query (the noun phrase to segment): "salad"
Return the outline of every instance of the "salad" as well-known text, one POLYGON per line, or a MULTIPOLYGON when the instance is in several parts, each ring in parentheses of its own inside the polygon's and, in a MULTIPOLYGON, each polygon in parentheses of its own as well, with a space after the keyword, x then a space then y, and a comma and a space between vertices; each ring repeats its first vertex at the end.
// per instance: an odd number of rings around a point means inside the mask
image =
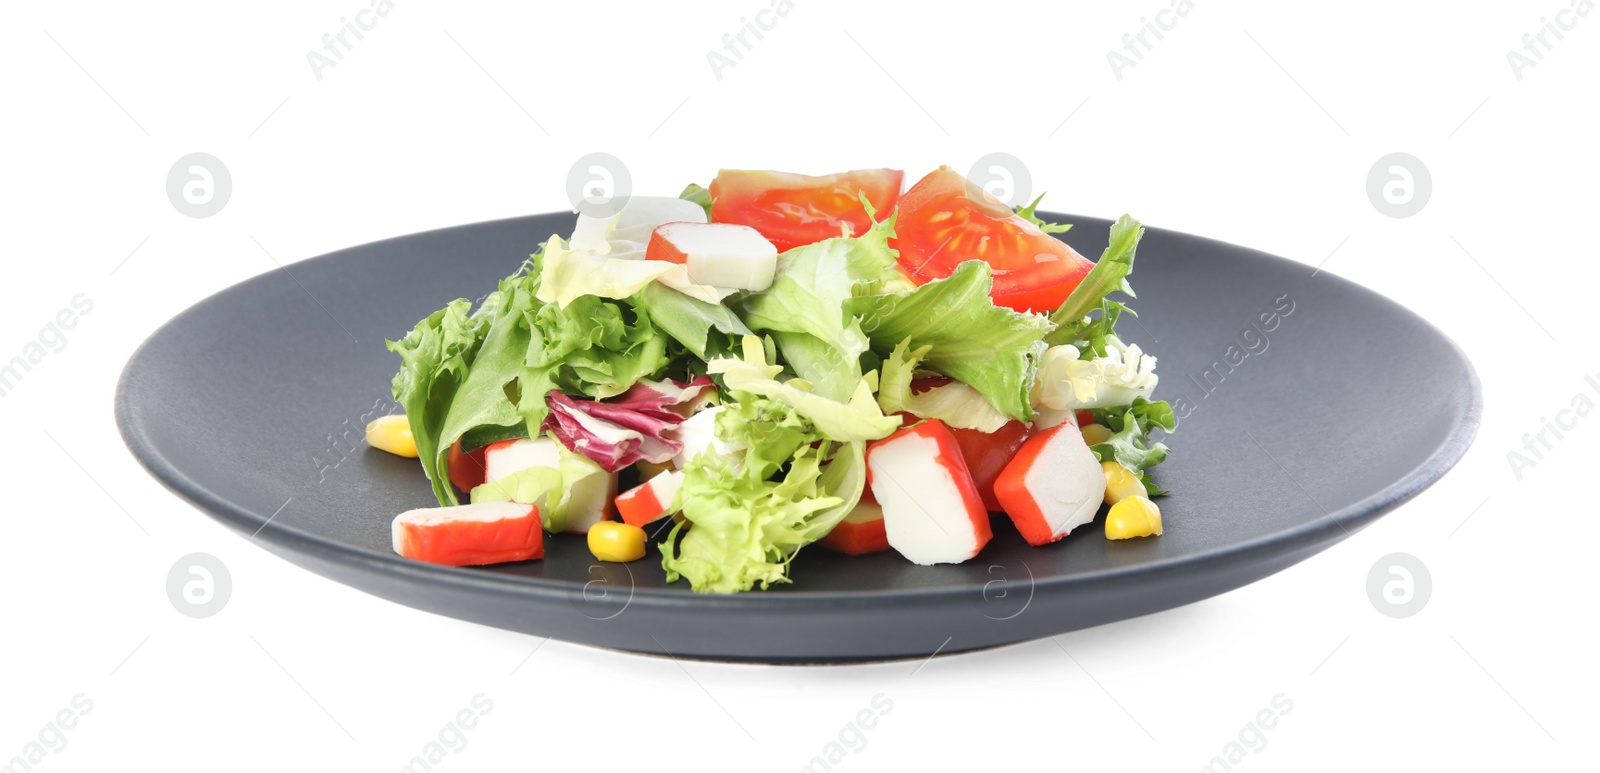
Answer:
POLYGON ((1030 545, 1046 546, 1095 521, 1105 504, 1104 537, 1122 539, 1160 535, 1162 526, 1152 471, 1169 453, 1150 433, 1176 429, 1171 407, 1153 400, 1156 359, 1114 332, 1134 293, 1127 282, 1143 227, 1128 215, 1115 221, 1106 251, 1093 263, 1053 236, 1070 228, 1037 217, 1038 201, 1013 209, 944 166, 904 190, 901 170, 859 170, 819 177, 766 171, 722 170, 707 188, 692 183, 677 197, 635 196, 580 214, 570 235, 554 234, 480 302, 453 301, 386 346, 402 360, 391 389, 404 414, 380 418, 367 428, 371 446, 419 459, 440 506, 400 513, 391 524, 394 550, 409 559, 459 566, 540 559, 549 533, 583 534, 596 559, 638 561, 655 545, 669 582, 686 581, 696 592, 733 593, 789 582, 790 563, 809 545, 853 555, 893 551, 918 564, 956 563, 978 556, 997 529, 1014 528, 1030 545))

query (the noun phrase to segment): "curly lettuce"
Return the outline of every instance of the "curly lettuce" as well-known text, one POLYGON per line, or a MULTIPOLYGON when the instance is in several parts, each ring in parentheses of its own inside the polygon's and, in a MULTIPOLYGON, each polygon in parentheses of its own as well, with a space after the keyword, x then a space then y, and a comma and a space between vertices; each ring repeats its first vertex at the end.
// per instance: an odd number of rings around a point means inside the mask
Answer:
POLYGON ((1150 496, 1162 495, 1169 492, 1156 486, 1148 470, 1166 460, 1169 450, 1165 444, 1149 439, 1149 433, 1156 428, 1169 432, 1176 428, 1176 417, 1171 407, 1164 401, 1153 402, 1139 396, 1126 406, 1093 410, 1096 423, 1106 425, 1113 433, 1105 442, 1090 447, 1098 461, 1116 461, 1137 476, 1150 496))
POLYGON ((961 263, 949 277, 935 280, 909 291, 853 299, 847 308, 862 318, 861 325, 876 350, 890 351, 908 340, 911 348, 929 347, 922 360, 923 366, 973 387, 1002 415, 1025 422, 1034 418, 1029 396, 1034 383, 1038 360, 1046 348, 1044 337, 1053 327, 1044 317, 996 306, 989 297, 992 282, 989 264, 973 260, 961 263))
POLYGON ((1126 306, 1106 299, 1111 292, 1120 291, 1130 297, 1136 297, 1126 278, 1132 270, 1138 244, 1144 233, 1142 225, 1132 217, 1124 214, 1111 226, 1108 245, 1095 265, 1061 305, 1049 315, 1056 328, 1046 336, 1047 343, 1053 345, 1088 341, 1092 350, 1095 337, 1109 332, 1116 319, 1115 314, 1124 311, 1131 312, 1126 306), (1103 311, 1098 321, 1090 315, 1096 308, 1103 311))
POLYGON ((920 418, 937 419, 954 428, 973 429, 987 433, 996 432, 1010 420, 994 408, 976 389, 957 380, 915 392, 912 387, 917 366, 932 347, 927 345, 911 351, 908 339, 899 344, 883 362, 877 400, 880 406, 886 413, 908 412, 920 418))
POLYGON ((901 424, 900 417, 884 415, 873 395, 876 378, 859 378, 850 398, 843 402, 814 393, 804 379, 777 380, 783 366, 770 363, 761 339, 748 335, 742 342, 743 359, 717 358, 707 363, 708 372, 721 376, 728 389, 757 395, 782 403, 801 414, 815 425, 823 438, 838 441, 864 441, 882 438, 892 434, 901 424))
POLYGON ((685 578, 696 593, 733 593, 788 582, 788 567, 799 550, 830 532, 857 505, 865 485, 864 442, 812 444, 819 434, 794 421, 798 415, 782 403, 746 394, 740 402, 743 421, 719 422, 719 431, 747 445, 742 460, 732 461, 707 452, 688 463, 678 497, 685 521, 675 525, 661 546, 667 582, 685 578), (787 469, 778 481, 764 477, 781 465, 787 469))
POLYGON ((458 299, 420 321, 415 328, 399 341, 386 341, 387 349, 400 355, 402 364, 391 383, 392 396, 407 416, 425 472, 432 483, 435 495, 442 504, 455 504, 455 495, 443 471, 444 457, 453 438, 441 446, 441 433, 454 400, 469 376, 470 369, 491 326, 489 316, 470 315, 471 301, 458 299))

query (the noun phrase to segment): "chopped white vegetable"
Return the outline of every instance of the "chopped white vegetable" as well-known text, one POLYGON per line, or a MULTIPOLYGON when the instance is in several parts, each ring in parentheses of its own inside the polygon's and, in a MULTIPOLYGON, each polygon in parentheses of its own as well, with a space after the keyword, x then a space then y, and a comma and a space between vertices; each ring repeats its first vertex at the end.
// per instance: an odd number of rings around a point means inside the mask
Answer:
POLYGON ((760 291, 769 288, 774 278, 778 252, 775 246, 757 231, 749 226, 720 223, 670 223, 657 228, 657 235, 671 244, 684 255, 690 279, 694 283, 747 290, 760 291))
POLYGON ((1058 345, 1047 350, 1041 359, 1032 396, 1034 406, 1058 410, 1112 407, 1131 404, 1136 397, 1149 397, 1157 385, 1156 358, 1143 353, 1138 344, 1125 344, 1114 335, 1107 337, 1108 355, 1088 360, 1080 360, 1081 351, 1073 345, 1058 345))

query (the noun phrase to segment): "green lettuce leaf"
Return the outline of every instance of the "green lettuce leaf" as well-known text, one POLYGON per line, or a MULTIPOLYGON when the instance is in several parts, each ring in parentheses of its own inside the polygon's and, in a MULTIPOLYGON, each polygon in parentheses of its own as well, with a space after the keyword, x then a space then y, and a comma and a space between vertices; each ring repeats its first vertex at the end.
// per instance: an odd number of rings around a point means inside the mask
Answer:
POLYGON ((754 336, 745 336, 742 342, 743 359, 727 357, 714 359, 707 363, 708 373, 720 375, 728 389, 762 396, 789 406, 814 424, 824 438, 839 441, 864 441, 886 437, 901 425, 900 417, 884 415, 873 396, 875 378, 858 379, 854 392, 847 402, 840 402, 814 393, 804 379, 793 379, 786 382, 777 379, 783 367, 769 364, 770 358, 763 342, 754 336))
POLYGON ((890 351, 904 342, 911 348, 929 347, 922 363, 929 368, 973 387, 1002 415, 1026 422, 1034 417, 1029 398, 1039 357, 1047 347, 1043 339, 1053 326, 1042 316, 995 306, 989 298, 992 280, 988 264, 974 260, 961 263, 950 277, 929 282, 911 291, 851 299, 848 308, 862 319, 861 324, 876 351, 890 351))
POLYGON ((731 351, 738 338, 753 333, 736 314, 722 303, 710 303, 690 296, 658 282, 651 282, 629 300, 635 308, 645 310, 654 324, 673 338, 696 357, 703 360, 731 351))
MULTIPOLYGON (((446 470, 449 447, 468 432, 482 426, 506 427, 523 423, 523 417, 507 391, 518 377, 517 366, 529 350, 531 333, 523 318, 538 304, 525 281, 526 273, 520 273, 501 281, 498 289, 483 302, 477 315, 488 320, 488 328, 474 359, 474 366, 466 372, 462 385, 450 399, 438 401, 444 408, 444 421, 429 435, 433 445, 431 454, 424 454, 420 443, 418 449, 426 469, 429 459, 437 470, 446 470)), ((443 505, 456 504, 455 490, 445 481, 436 481, 435 494, 443 505)), ((420 437, 414 424, 413 437, 420 437)))
POLYGON ((742 300, 743 319, 753 331, 774 333, 782 358, 797 375, 813 384, 815 393, 833 400, 847 400, 862 377, 860 359, 870 346, 857 320, 845 310, 846 303, 856 296, 879 293, 887 287, 901 287, 905 282, 899 268, 896 253, 887 243, 894 234, 894 215, 855 237, 837 237, 792 249, 780 255, 774 281, 767 290, 747 295, 742 300))
POLYGON ((453 439, 440 446, 440 432, 446 420, 449 407, 469 374, 469 370, 490 326, 488 316, 469 316, 470 300, 458 299, 423 319, 401 341, 386 341, 387 349, 400 355, 402 364, 391 384, 393 397, 407 417, 424 469, 441 504, 455 504, 455 496, 444 470, 444 455, 453 439))
POLYGON ((799 449, 823 438, 814 425, 795 409, 778 401, 739 391, 734 402, 726 403, 716 417, 716 435, 733 447, 741 448, 738 474, 759 480, 765 480, 775 474, 799 449))
POLYGON ((953 381, 916 393, 911 388, 917 365, 932 347, 927 344, 911 352, 908 339, 899 344, 883 362, 878 393, 878 403, 885 413, 908 412, 920 418, 937 419, 954 428, 973 429, 988 433, 996 432, 1008 422, 1008 418, 999 412, 975 389, 959 381, 953 381))
POLYGON ((1119 290, 1130 297, 1136 297, 1126 278, 1132 270, 1137 246, 1145 231, 1138 221, 1124 214, 1111 226, 1108 246, 1094 266, 1058 309, 1050 315, 1050 320, 1058 327, 1045 338, 1050 345, 1083 341, 1087 331, 1104 335, 1115 322, 1115 316, 1111 316, 1097 331, 1089 331, 1096 323, 1089 315, 1094 309, 1103 309, 1103 314, 1114 314, 1113 307, 1118 311, 1127 311, 1127 307, 1118 303, 1106 301, 1106 295, 1119 290))
POLYGON ((1169 433, 1176 428, 1176 417, 1170 405, 1163 401, 1150 401, 1141 397, 1135 399, 1132 405, 1116 408, 1097 409, 1092 412, 1096 422, 1112 429, 1112 436, 1105 442, 1090 447, 1098 461, 1115 461, 1137 475, 1151 496, 1158 496, 1169 492, 1156 486, 1148 470, 1164 461, 1170 451, 1164 443, 1149 440, 1149 432, 1157 427, 1169 433))
POLYGON ((565 502, 567 490, 563 485, 563 476, 558 469, 546 467, 531 467, 514 473, 495 482, 482 484, 472 489, 469 496, 471 503, 476 504, 486 502, 511 501, 538 506, 543 527, 546 531, 557 532, 564 530, 566 513, 565 502))
POLYGON ((515 432, 514 425, 523 424, 526 435, 537 435, 548 411, 544 397, 553 389, 599 399, 620 394, 641 379, 656 376, 669 366, 668 336, 655 326, 645 310, 590 295, 575 297, 566 307, 538 300, 543 254, 535 254, 518 272, 506 278, 473 314, 467 315, 468 302, 460 299, 421 322, 405 339, 388 345, 402 356, 402 368, 394 381, 395 398, 406 411, 424 469, 442 506, 459 503, 445 472, 449 447, 469 431, 492 426, 496 434, 515 432))
POLYGON ((652 283, 662 283, 706 303, 720 303, 731 291, 691 282, 685 266, 665 261, 644 259, 637 249, 627 257, 619 257, 613 252, 621 247, 614 242, 578 247, 553 235, 544 247, 538 293, 539 301, 565 307, 584 296, 596 296, 603 299, 619 300, 632 297, 652 283))
POLYGON ((630 297, 671 270, 676 265, 667 262, 610 258, 573 247, 559 237, 552 237, 546 245, 542 266, 539 301, 564 306, 583 296, 590 295, 613 299, 630 297))
MULTIPOLYGON (((594 296, 583 296, 565 308, 545 304, 530 321, 534 340, 530 349, 543 345, 539 365, 535 367, 532 355, 524 361, 524 373, 536 371, 553 373, 551 382, 569 394, 581 394, 600 399, 620 394, 640 380, 657 374, 669 364, 666 354, 667 338, 654 324, 646 311, 621 304, 608 302, 594 296)), ((541 402, 548 389, 540 393, 541 402)))
POLYGON ((685 521, 674 526, 661 547, 667 580, 687 579, 696 593, 732 593, 788 582, 788 566, 800 549, 829 532, 858 502, 865 483, 864 442, 838 444, 825 442, 819 447, 803 443, 788 460, 787 471, 779 481, 770 481, 736 470, 729 461, 715 454, 702 454, 685 467, 685 478, 679 496, 685 521))
POLYGON ((705 210, 708 222, 710 222, 712 200, 709 191, 697 183, 689 183, 679 195, 679 198, 693 202, 702 206, 705 210))
POLYGON ((520 470, 497 481, 481 484, 470 492, 470 502, 512 501, 538 506, 543 526, 546 531, 558 533, 565 529, 570 505, 570 493, 589 477, 609 475, 604 469, 583 455, 574 453, 563 447, 559 449, 559 468, 533 467, 520 470))
POLYGON ((848 400, 862 379, 861 355, 857 354, 853 357, 829 343, 805 333, 777 332, 772 335, 777 351, 781 353, 783 364, 799 378, 810 385, 814 394, 834 400, 848 400))
POLYGON ((1072 224, 1057 224, 1042 220, 1035 213, 1037 208, 1045 194, 1041 194, 1026 206, 1019 206, 1015 208, 1016 214, 1032 223, 1046 233, 1052 234, 1066 232, 1072 228, 1072 224))

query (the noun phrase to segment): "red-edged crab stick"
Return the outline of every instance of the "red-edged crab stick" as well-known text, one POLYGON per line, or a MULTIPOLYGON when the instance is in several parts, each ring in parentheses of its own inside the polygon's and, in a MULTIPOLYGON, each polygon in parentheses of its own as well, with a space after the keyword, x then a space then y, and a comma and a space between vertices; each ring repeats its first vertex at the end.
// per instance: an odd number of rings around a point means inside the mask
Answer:
POLYGON ((641 527, 671 514, 670 506, 684 480, 684 472, 674 470, 660 473, 641 484, 617 496, 615 504, 622 521, 628 524, 641 527))
POLYGON ((997 478, 994 487, 995 496, 1026 541, 1037 546, 1060 540, 1076 527, 1093 521, 1106 492, 1106 476, 1077 427, 1069 422, 1045 430, 1029 437, 997 478))
POLYGON ((392 541, 395 552, 406 558, 430 563, 454 566, 480 565, 542 558, 544 553, 542 523, 536 506, 510 502, 487 502, 475 504, 410 510, 397 516, 392 523, 392 541))
POLYGON ((888 544, 912 562, 925 565, 962 562, 975 556, 991 538, 990 519, 949 427, 939 420, 929 420, 872 443, 867 450, 868 478, 874 498, 880 503, 888 544))

